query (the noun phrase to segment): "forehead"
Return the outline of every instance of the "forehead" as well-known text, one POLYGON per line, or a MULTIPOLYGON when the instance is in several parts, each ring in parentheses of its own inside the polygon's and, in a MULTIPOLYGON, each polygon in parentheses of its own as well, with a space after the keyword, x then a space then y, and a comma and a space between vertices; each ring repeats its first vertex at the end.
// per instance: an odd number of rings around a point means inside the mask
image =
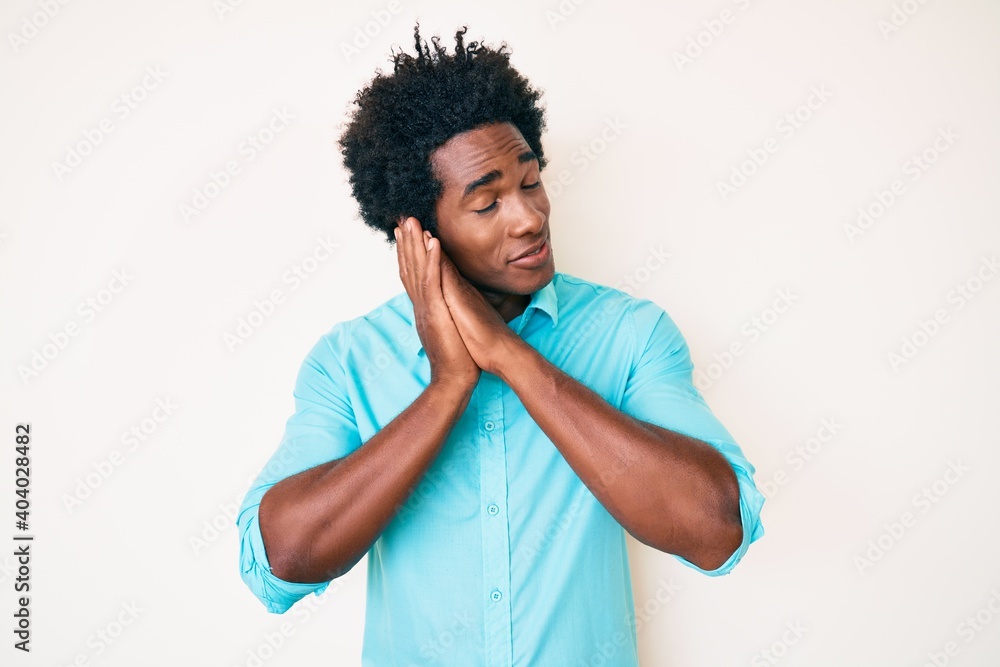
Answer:
POLYGON ((530 148, 517 128, 509 123, 496 123, 457 134, 431 153, 430 160, 435 174, 446 187, 446 191, 473 181, 490 170, 508 164, 517 164, 519 155, 530 148))

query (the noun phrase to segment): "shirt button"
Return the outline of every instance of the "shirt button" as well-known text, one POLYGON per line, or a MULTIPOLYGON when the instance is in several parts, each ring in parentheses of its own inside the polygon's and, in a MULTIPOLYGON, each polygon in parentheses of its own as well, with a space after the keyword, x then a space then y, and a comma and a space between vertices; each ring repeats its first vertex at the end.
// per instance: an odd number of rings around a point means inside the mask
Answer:
POLYGON ((484 425, 484 426, 487 431, 491 431, 494 430, 495 426, 494 422, 490 421, 486 421, 484 425))
POLYGON ((494 601, 500 601, 502 597, 502 593, 498 590, 494 590, 491 594, 491 599, 494 601))
POLYGON ((490 515, 494 515, 498 514, 499 510, 499 507, 495 504, 490 504, 488 507, 488 512, 490 515))

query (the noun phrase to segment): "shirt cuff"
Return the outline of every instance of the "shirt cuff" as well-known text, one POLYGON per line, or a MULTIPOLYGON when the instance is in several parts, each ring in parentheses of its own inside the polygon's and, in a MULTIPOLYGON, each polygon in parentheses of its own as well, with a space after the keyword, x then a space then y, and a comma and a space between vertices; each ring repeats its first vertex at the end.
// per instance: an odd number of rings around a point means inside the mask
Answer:
POLYGON ((730 462, 736 474, 739 488, 741 521, 743 530, 743 538, 741 544, 723 564, 714 570, 706 570, 699 567, 680 556, 674 556, 686 565, 708 576, 719 576, 728 574, 742 558, 747 551, 750 544, 764 535, 764 529, 760 519, 760 512, 765 499, 754 483, 751 476, 743 467, 736 463, 730 462))
POLYGON ((310 593, 321 594, 328 586, 330 582, 312 583, 301 583, 285 581, 272 573, 266 553, 262 536, 259 528, 257 512, 259 505, 255 505, 244 510, 238 520, 240 531, 241 577, 254 594, 265 606, 270 613, 281 614, 286 612, 293 604, 310 593))

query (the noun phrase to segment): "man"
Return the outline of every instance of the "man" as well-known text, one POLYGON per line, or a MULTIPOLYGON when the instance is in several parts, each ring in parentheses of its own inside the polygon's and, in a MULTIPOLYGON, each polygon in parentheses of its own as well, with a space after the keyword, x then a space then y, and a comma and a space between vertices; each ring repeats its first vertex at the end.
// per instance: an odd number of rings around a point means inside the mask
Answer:
POLYGON ((546 163, 540 140, 544 121, 538 93, 510 65, 505 43, 496 51, 457 36, 455 54, 422 41, 416 26, 416 55, 396 54, 392 77, 379 73, 357 97, 357 107, 340 143, 363 220, 395 244, 404 291, 363 316, 336 325, 309 351, 295 384, 296 411, 287 423, 283 441, 246 496, 238 518, 242 577, 271 612, 280 613, 369 556, 363 664, 386 665, 637 665, 634 609, 624 531, 709 575, 725 575, 764 532, 758 516, 764 500, 752 481, 753 467, 691 383, 692 366, 687 345, 674 323, 657 304, 555 270, 549 202, 539 175, 546 163))

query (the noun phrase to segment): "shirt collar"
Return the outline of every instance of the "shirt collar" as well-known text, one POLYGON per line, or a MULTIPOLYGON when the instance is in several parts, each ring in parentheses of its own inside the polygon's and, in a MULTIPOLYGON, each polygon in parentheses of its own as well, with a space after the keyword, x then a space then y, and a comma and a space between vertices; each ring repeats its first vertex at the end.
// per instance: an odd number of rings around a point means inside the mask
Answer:
MULTIPOLYGON (((533 310, 539 310, 549 315, 554 329, 558 324, 558 301, 553 279, 543 287, 532 294, 530 302, 520 316, 520 321, 517 325, 518 332, 524 328, 533 310)), ((412 302, 407 296, 405 300, 408 305, 410 318, 409 329, 410 329, 409 344, 410 354, 420 354, 423 350, 423 346, 417 333, 412 308, 412 302)))

